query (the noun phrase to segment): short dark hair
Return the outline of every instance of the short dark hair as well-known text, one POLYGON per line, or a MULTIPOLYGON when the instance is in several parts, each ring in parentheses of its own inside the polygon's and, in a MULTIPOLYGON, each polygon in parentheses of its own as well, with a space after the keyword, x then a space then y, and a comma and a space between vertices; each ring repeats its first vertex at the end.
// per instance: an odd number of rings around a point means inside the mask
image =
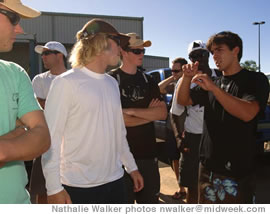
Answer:
POLYGON ((187 64, 188 63, 186 59, 181 57, 179 57, 175 59, 171 62, 174 63, 179 63, 182 65, 180 66, 187 64))
POLYGON ((211 52, 212 45, 214 44, 219 45, 224 44, 228 46, 230 50, 234 49, 235 47, 239 47, 238 59, 239 63, 242 57, 243 47, 242 39, 239 36, 239 35, 229 31, 222 31, 222 32, 215 34, 210 37, 207 42, 207 49, 211 52))

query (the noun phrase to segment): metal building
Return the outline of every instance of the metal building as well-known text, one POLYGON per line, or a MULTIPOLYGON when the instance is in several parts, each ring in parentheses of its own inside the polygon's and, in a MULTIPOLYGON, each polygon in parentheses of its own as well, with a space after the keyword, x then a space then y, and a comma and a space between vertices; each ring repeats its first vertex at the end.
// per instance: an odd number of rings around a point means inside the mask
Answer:
MULTIPOLYGON (((81 29, 86 22, 94 18, 101 18, 110 23, 119 31, 123 33, 135 32, 143 38, 143 17, 132 17, 114 16, 92 15, 80 14, 60 13, 42 12, 41 16, 37 18, 29 20, 23 18, 20 23, 25 33, 24 35, 19 35, 17 38, 12 51, 8 53, 1 53, 0 58, 13 61, 19 64, 27 70, 32 79, 37 73, 43 72, 42 61, 40 56, 33 51, 36 44, 44 44, 49 41, 58 41, 65 45, 69 53, 76 40, 75 37, 77 31, 81 29)), ((169 67, 169 57, 163 57, 147 56, 146 54, 143 66, 147 71, 159 68, 169 67)))

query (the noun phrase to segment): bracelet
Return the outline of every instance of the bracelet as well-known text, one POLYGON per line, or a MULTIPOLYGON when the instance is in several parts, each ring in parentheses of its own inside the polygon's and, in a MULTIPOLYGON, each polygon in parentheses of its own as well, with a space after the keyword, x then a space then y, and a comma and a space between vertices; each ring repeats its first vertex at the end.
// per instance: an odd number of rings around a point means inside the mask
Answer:
POLYGON ((25 130, 26 131, 30 130, 29 129, 26 125, 20 125, 15 127, 17 128, 15 129, 20 128, 21 128, 25 130))

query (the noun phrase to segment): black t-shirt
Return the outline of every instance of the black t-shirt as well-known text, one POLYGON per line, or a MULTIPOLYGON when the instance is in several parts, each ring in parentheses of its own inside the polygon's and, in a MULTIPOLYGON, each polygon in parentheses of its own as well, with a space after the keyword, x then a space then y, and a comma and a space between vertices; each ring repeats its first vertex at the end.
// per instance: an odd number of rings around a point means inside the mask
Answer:
MULTIPOLYGON (((212 93, 205 91, 200 87, 196 87, 191 90, 191 98, 194 104, 199 104, 205 106, 203 132, 200 150, 200 155, 201 161, 205 166, 209 170, 229 176, 234 176, 239 177, 244 176, 250 173, 254 170, 254 166, 255 144, 256 140, 255 138, 257 126, 258 115, 253 119, 251 121, 245 122, 229 114, 220 104, 212 93)), ((243 99, 251 101, 255 100, 259 102, 261 112, 263 112, 267 102, 269 91, 269 81, 263 73, 242 70, 235 75, 218 77, 214 79, 215 84, 231 95, 243 99)))
MULTIPOLYGON (((147 108, 149 105, 152 99, 158 98, 162 100, 160 93, 159 88, 157 84, 152 77, 140 71, 133 75, 123 72, 120 68, 110 73, 118 82, 120 91, 121 97, 122 108, 147 108)), ((135 159, 146 159, 153 158, 157 156, 157 152, 155 135, 155 131, 153 122, 151 122, 146 124, 133 127, 126 127, 127 131, 127 138, 130 148, 130 149, 133 154, 135 159)))

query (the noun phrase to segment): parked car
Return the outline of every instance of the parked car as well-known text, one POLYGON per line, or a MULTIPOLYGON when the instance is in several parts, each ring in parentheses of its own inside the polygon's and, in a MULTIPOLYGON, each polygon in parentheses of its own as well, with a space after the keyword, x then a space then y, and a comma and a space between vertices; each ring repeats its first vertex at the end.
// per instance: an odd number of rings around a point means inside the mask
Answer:
MULTIPOLYGON (((169 68, 162 68, 160 69, 154 70, 146 72, 148 74, 152 76, 157 83, 158 83, 167 78, 171 76, 171 69, 169 68)), ((156 138, 158 138, 160 140, 165 141, 166 135, 166 121, 164 120, 159 120, 154 122, 156 133, 156 138)), ((167 105, 168 106, 172 98, 172 94, 167 94, 162 97, 167 105)))

